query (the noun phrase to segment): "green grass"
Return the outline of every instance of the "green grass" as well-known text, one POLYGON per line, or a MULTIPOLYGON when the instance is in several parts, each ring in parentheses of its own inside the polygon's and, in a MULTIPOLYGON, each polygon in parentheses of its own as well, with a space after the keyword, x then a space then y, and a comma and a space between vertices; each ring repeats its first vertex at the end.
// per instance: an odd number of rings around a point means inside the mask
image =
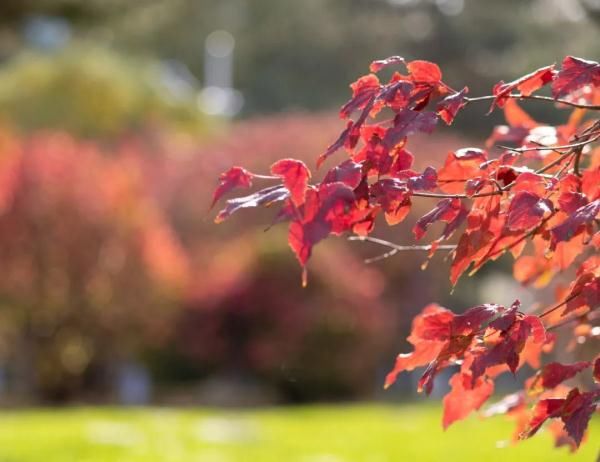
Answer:
POLYGON ((361 405, 357 406, 316 406, 264 409, 250 411, 186 410, 164 408, 83 408, 0 412, 0 462, 58 461, 81 462, 161 462, 178 461, 227 462, 231 461, 284 462, 292 461, 305 462, 479 461, 483 462, 552 461, 594 461, 600 445, 600 423, 597 418, 592 423, 592 435, 576 455, 571 455, 564 449, 554 450, 549 434, 543 433, 514 447, 505 442, 512 432, 512 423, 501 417, 483 421, 475 417, 459 423, 444 432, 440 428, 440 409, 435 406, 416 405, 406 406, 361 405))

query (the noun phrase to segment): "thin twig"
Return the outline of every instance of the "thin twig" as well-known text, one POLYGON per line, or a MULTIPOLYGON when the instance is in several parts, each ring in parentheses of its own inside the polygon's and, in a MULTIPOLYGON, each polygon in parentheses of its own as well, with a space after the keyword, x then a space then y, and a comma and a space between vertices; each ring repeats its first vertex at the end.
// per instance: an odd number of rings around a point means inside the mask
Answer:
MULTIPOLYGON (((563 145, 553 146, 542 146, 523 148, 514 148, 502 145, 497 145, 498 147, 515 152, 521 153, 531 151, 539 151, 550 150, 557 151, 561 149, 570 149, 584 146, 592 143, 596 141, 600 138, 600 135, 590 139, 575 143, 563 145)), ((560 152, 562 154, 566 153, 560 152)))
POLYGON ((542 318, 550 314, 565 305, 569 302, 575 298, 580 295, 580 291, 573 294, 572 294, 563 301, 555 305, 551 308, 545 311, 537 317, 542 318))
MULTIPOLYGON (((400 245, 378 238, 367 236, 350 236, 347 240, 354 241, 365 241, 370 242, 390 248, 391 250, 381 255, 365 260, 365 263, 371 263, 391 257, 400 251, 428 251, 432 249, 433 245, 400 245)), ((438 245, 435 250, 446 250, 451 251, 455 249, 457 245, 438 245)))
POLYGON ((581 176, 580 167, 580 161, 583 150, 583 146, 580 147, 574 150, 574 154, 575 154, 574 158, 574 162, 573 171, 575 175, 579 177, 581 176))
MULTIPOLYGON (((551 97, 538 95, 509 94, 504 96, 515 99, 523 99, 536 100, 561 104, 567 105, 573 107, 584 109, 595 110, 600 110, 600 105, 590 105, 575 103, 567 100, 561 99, 556 99, 551 97)), ((487 96, 473 97, 465 97, 465 101, 468 103, 482 101, 486 101, 496 99, 496 95, 485 95, 487 96)))

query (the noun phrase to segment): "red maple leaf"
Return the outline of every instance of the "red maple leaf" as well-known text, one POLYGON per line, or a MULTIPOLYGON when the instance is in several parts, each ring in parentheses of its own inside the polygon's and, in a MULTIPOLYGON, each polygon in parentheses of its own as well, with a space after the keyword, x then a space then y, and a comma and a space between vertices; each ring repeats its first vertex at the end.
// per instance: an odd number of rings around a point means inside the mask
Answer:
POLYGON ((560 418, 564 424, 564 428, 568 434, 575 442, 576 446, 579 446, 582 440, 589 421, 597 406, 596 402, 600 397, 600 390, 581 393, 578 388, 574 388, 569 393, 566 398, 553 398, 540 400, 534 409, 533 416, 529 423, 528 429, 522 434, 522 438, 527 438, 533 436, 548 418, 560 418))
POLYGON ((447 125, 451 125, 457 114, 466 104, 466 96, 468 93, 468 87, 464 87, 461 91, 448 96, 438 103, 436 110, 438 114, 447 125))
POLYGON ((470 375, 460 372, 453 375, 450 380, 451 391, 444 397, 443 404, 444 408, 442 424, 445 430, 453 423, 466 417, 472 412, 478 410, 487 400, 492 394, 494 390, 494 384, 491 380, 481 377, 473 384, 470 375))
POLYGON ((556 73, 554 69, 554 65, 543 67, 509 83, 500 82, 493 87, 493 93, 495 98, 490 111, 493 110, 494 106, 503 107, 505 103, 510 97, 509 95, 516 89, 520 90, 521 95, 528 96, 540 88, 549 83, 553 80, 556 73))
POLYGON ((405 62, 404 58, 397 56, 392 56, 385 59, 373 61, 370 65, 370 71, 374 73, 378 72, 383 69, 391 65, 400 64, 404 64, 405 62))
POLYGON ((510 204, 508 211, 507 224, 508 229, 515 231, 527 230, 538 225, 543 220, 544 216, 552 212, 552 204, 549 200, 541 198, 537 194, 526 191, 521 191, 516 193, 510 204))
POLYGON ((287 188, 278 185, 266 188, 247 196, 231 199, 226 201, 226 207, 219 212, 215 219, 216 224, 225 220, 234 213, 244 208, 249 208, 261 206, 268 206, 275 202, 282 201, 290 197, 287 188))
POLYGON ((539 384, 541 387, 549 389, 554 388, 566 380, 570 379, 580 372, 590 367, 592 363, 584 361, 571 364, 563 364, 556 362, 549 363, 541 370, 533 382, 532 387, 534 387, 539 384))
POLYGON ((281 159, 272 165, 270 170, 272 174, 281 177, 284 185, 290 193, 290 197, 292 201, 297 207, 303 204, 305 200, 305 196, 308 186, 308 181, 310 177, 310 172, 304 163, 301 161, 293 159, 281 159))
POLYGON ((566 56, 562 63, 562 68, 558 73, 555 80, 552 85, 552 93, 555 98, 563 98, 567 97, 584 86, 588 85, 600 87, 600 63, 571 56, 566 56))
POLYGON ((323 183, 328 183, 341 182, 349 186, 350 188, 355 189, 360 183, 363 177, 362 170, 362 165, 351 160, 347 160, 342 163, 330 169, 327 173, 323 180, 323 183))
POLYGON ((422 238, 430 225, 437 221, 441 221, 446 222, 449 226, 452 222, 455 229, 454 220, 461 218, 462 203, 460 199, 455 199, 447 198, 441 200, 436 206, 436 207, 418 220, 413 228, 413 232, 416 239, 422 238))
POLYGON ((389 149, 393 148, 403 139, 408 136, 418 132, 422 132, 431 133, 435 127, 437 122, 437 117, 435 113, 431 112, 420 112, 409 109, 403 109, 395 116, 392 127, 388 129, 383 140, 384 145, 389 149))
POLYGON ((235 188, 241 187, 242 188, 248 188, 252 186, 252 179, 254 174, 239 166, 235 166, 220 175, 219 180, 219 184, 214 193, 211 208, 214 207, 215 203, 225 194, 235 188))
POLYGON ((554 243, 569 240, 582 231, 586 224, 587 224, 594 220, 600 212, 600 198, 594 201, 577 209, 572 213, 560 224, 550 230, 554 243))
POLYGON ((348 221, 347 207, 353 203, 355 198, 353 191, 346 184, 337 182, 321 184, 318 189, 308 189, 306 201, 299 211, 300 218, 291 222, 288 237, 289 244, 295 253, 300 263, 304 267, 311 254, 312 247, 331 233, 338 234, 349 229, 352 223, 348 221))

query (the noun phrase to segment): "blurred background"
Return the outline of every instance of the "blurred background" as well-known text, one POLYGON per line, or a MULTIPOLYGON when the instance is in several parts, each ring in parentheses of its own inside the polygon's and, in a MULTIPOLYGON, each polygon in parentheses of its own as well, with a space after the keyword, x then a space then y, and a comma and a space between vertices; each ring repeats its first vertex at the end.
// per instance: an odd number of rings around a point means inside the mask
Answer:
MULTIPOLYGON (((405 340, 412 316, 433 299, 457 311, 483 300, 510 304, 516 296, 529 300, 498 265, 466 280, 449 296, 448 267, 441 256, 421 272, 424 255, 403 256, 368 266, 362 262, 382 249, 334 238, 318 246, 310 263, 310 285, 302 290, 298 265, 287 245, 285 225, 263 232, 271 213, 244 212, 217 227, 208 209, 218 174, 235 163, 263 173, 276 158, 291 156, 305 160, 309 166, 343 127, 335 111, 349 97, 348 84, 366 72, 371 60, 395 55, 438 62, 450 86, 469 85, 472 95, 489 94, 491 86, 571 54, 597 60, 600 54, 600 0, 137 0, 1 0, 0 5, 0 403, 6 407, 78 404, 216 406, 255 406, 326 401, 414 400, 415 379, 407 375, 392 390, 382 393, 381 384, 397 353, 409 349, 405 340)), ((451 130, 441 129, 433 136, 416 139, 410 148, 420 167, 440 160, 452 148, 481 144, 501 115, 482 117, 483 106, 464 113, 451 130)), ((409 223, 390 228, 380 225, 375 235, 401 243, 413 241, 409 223)), ((552 122, 554 115, 532 105, 533 116, 552 122)), ((437 390, 442 394, 448 378, 441 377, 437 390)))

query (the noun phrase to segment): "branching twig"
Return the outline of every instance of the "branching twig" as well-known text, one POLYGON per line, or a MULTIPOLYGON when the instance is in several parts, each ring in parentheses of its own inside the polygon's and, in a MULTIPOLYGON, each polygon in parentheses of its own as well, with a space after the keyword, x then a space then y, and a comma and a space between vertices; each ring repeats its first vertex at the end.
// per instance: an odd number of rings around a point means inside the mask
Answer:
POLYGON ((521 153, 531 151, 541 151, 548 150, 557 151, 561 154, 565 154, 565 153, 557 150, 566 149, 570 149, 584 146, 591 143, 597 141, 600 137, 600 135, 593 138, 578 142, 570 144, 554 146, 545 146, 541 145, 536 147, 520 148, 514 148, 502 145, 498 145, 498 147, 515 152, 521 153))
MULTIPOLYGON (((504 96, 515 99, 523 99, 534 100, 557 103, 566 105, 577 108, 592 110, 600 110, 600 105, 589 105, 576 103, 566 100, 560 99, 556 99, 551 97, 538 95, 528 95, 528 96, 520 94, 509 94, 504 96)), ((485 95, 487 96, 473 97, 465 97, 465 101, 468 103, 474 102, 485 101, 496 99, 496 95, 485 95)))
MULTIPOLYGON (((350 236, 347 240, 354 241, 366 241, 390 248, 391 250, 381 255, 365 260, 365 263, 371 263, 391 257, 400 251, 428 251, 432 249, 433 245, 400 245, 381 239, 368 236, 350 236)), ((438 245, 435 250, 446 250, 451 251, 455 249, 457 245, 438 245)))

